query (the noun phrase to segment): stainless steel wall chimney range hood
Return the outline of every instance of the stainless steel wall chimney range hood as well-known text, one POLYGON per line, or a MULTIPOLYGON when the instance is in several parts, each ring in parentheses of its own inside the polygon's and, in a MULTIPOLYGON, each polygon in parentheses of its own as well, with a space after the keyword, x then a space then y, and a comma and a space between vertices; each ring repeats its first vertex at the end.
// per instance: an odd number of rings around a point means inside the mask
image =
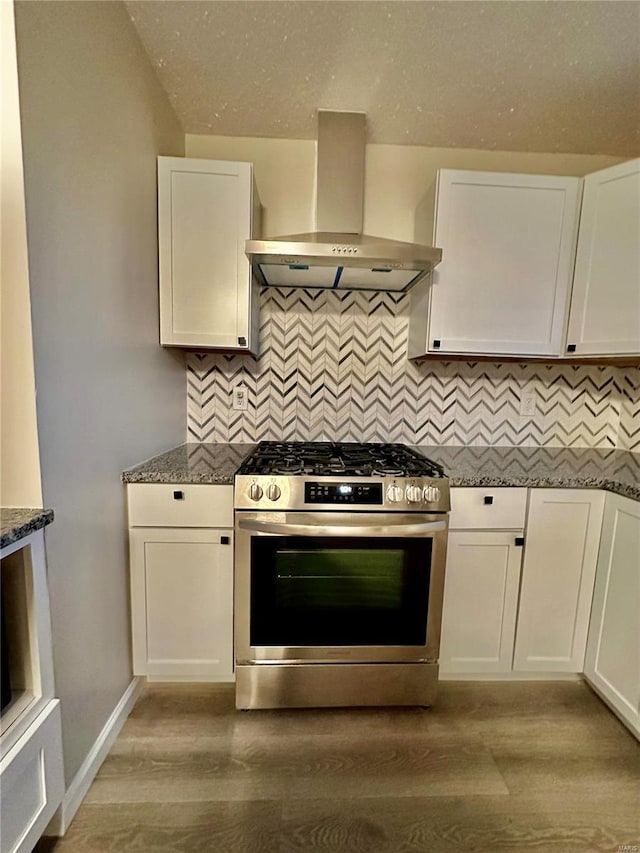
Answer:
POLYGON ((245 251, 253 266, 259 281, 265 285, 288 287, 373 290, 404 292, 425 277, 441 260, 442 252, 437 248, 375 237, 362 234, 364 182, 365 135, 366 114, 318 110, 316 232, 265 239, 246 241, 245 251))

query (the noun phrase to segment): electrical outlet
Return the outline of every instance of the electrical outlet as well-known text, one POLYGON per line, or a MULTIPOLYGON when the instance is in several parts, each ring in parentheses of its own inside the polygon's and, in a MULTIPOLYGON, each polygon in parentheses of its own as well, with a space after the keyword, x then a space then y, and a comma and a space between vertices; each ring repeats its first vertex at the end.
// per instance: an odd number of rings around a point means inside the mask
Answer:
POLYGON ((248 396, 246 387, 242 385, 234 387, 232 394, 232 409, 240 411, 246 411, 248 408, 248 396))
POLYGON ((520 408, 519 413, 521 417, 529 417, 534 415, 536 410, 536 394, 533 392, 526 392, 522 394, 520 401, 520 408))

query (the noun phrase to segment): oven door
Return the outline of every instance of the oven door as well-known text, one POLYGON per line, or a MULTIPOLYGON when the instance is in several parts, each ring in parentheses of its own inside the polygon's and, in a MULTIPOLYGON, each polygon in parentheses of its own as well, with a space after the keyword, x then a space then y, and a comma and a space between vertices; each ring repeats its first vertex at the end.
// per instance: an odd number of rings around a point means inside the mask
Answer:
POLYGON ((447 514, 419 514, 306 512, 258 513, 237 511, 236 518, 235 615, 235 650, 237 663, 272 663, 438 661, 447 535, 447 514))

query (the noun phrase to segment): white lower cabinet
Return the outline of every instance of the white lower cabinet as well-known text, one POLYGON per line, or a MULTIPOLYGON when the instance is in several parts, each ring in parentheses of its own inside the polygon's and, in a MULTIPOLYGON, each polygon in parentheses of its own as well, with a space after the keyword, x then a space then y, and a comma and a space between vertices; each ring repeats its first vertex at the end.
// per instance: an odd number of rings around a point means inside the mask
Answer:
POLYGON ((584 669, 586 679, 604 700, 636 734, 640 736, 640 502, 613 494, 607 494, 606 499, 584 669))
POLYGON ((29 853, 43 833, 63 798, 65 786, 64 782, 61 737, 60 703, 57 699, 49 702, 46 709, 37 719, 8 753, 0 761, 2 821, 1 844, 2 853, 29 853))
POLYGON ((523 671, 582 673, 593 590, 605 495, 602 491, 571 489, 531 489, 530 494, 513 669, 523 671))
POLYGON ((440 657, 440 673, 507 672, 511 670, 522 548, 516 545, 513 533, 502 531, 476 531, 470 532, 452 531, 449 536, 444 599, 440 657))
POLYGON ((65 790, 62 743, 60 702, 54 695, 54 675, 44 530, 40 529, 2 549, 0 553, 0 570, 4 616, 2 642, 8 650, 8 675, 11 697, 0 718, 0 848, 3 853, 30 853, 62 801, 65 790))
POLYGON ((163 679, 169 678, 217 681, 233 681, 233 569, 232 486, 174 486, 145 484, 129 486, 130 551, 133 663, 134 674, 163 679), (216 527, 195 527, 201 517, 216 527), (168 526, 177 522, 185 526, 168 526))
POLYGON ((152 676, 191 676, 226 680, 233 676, 232 627, 233 587, 233 565, 232 530, 152 528, 137 528, 130 531, 134 673, 152 676))
POLYGON ((512 663, 522 551, 522 537, 525 521, 527 492, 525 488, 452 488, 450 530, 446 566, 440 656, 440 674, 445 677, 470 676, 485 673, 509 673, 512 663))
POLYGON ((479 675, 519 678, 552 676, 558 673, 582 673, 594 582, 605 494, 598 490, 560 489, 529 489, 527 509, 527 489, 452 489, 451 529, 445 577, 440 668, 443 677, 473 677, 479 675), (455 530, 457 524, 468 529, 455 530))

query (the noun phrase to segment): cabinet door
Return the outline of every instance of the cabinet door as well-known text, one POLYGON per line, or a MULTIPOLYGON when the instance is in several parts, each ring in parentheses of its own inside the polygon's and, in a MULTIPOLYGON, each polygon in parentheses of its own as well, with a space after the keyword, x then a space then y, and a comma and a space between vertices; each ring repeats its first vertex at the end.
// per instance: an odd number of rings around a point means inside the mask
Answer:
POLYGON ((611 707, 636 733, 640 736, 640 503, 614 494, 607 494, 597 568, 584 671, 588 681, 611 707))
POLYGON ((531 489, 527 526, 514 661, 514 670, 546 672, 582 672, 600 536, 604 498, 602 491, 567 489, 531 489))
POLYGON ((502 673, 511 671, 522 548, 514 543, 518 532, 483 531, 479 532, 450 532, 445 578, 440 656, 440 671, 443 675, 455 673, 502 673))
POLYGON ((233 612, 233 531, 229 529, 130 528, 133 657, 134 673, 155 676, 188 676, 211 680, 232 680, 233 664, 232 616, 233 612))
POLYGON ((585 179, 567 342, 568 351, 580 354, 640 354, 640 158, 588 175, 585 179))
POLYGON ((159 157, 158 162, 158 212, 159 232, 161 344, 247 350, 256 348, 257 342, 252 340, 252 312, 256 295, 250 265, 244 251, 245 241, 253 235, 254 206, 252 164, 167 157, 159 157))
POLYGON ((562 352, 579 210, 581 179, 532 175, 441 170, 438 179, 435 244, 443 250, 443 260, 433 273, 430 301, 428 352, 534 355, 558 355, 562 352))

